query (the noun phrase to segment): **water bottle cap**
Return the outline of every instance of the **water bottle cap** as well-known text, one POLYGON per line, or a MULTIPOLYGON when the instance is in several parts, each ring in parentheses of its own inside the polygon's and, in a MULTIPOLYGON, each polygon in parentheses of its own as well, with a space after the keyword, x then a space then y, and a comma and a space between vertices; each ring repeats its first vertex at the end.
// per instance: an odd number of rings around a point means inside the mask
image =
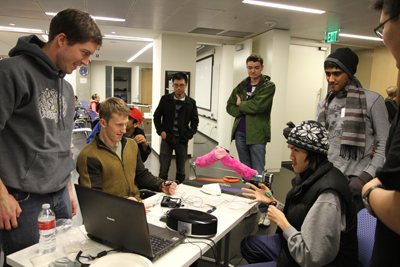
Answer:
POLYGON ((46 203, 42 205, 42 209, 49 209, 50 208, 50 204, 46 203))

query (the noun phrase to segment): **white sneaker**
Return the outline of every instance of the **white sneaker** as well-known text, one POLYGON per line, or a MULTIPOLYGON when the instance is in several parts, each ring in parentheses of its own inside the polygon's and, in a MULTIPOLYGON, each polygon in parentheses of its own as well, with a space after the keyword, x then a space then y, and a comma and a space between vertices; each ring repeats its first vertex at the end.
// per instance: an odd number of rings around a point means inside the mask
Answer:
POLYGON ((268 213, 261 213, 261 214, 258 224, 260 226, 270 226, 271 221, 268 218, 268 213))
POLYGON ((254 214, 258 213, 259 209, 258 210, 258 205, 254 205, 247 213, 246 218, 254 214))

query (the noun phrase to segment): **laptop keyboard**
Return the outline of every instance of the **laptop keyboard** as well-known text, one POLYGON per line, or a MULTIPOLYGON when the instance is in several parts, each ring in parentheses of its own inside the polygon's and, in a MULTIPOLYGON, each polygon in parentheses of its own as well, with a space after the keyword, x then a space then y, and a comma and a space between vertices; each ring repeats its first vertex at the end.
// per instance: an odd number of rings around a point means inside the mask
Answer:
POLYGON ((158 252, 172 243, 172 241, 167 240, 157 236, 150 235, 150 238, 151 244, 154 254, 158 253, 158 252))
POLYGON ((150 237, 151 247, 153 250, 154 254, 155 254, 173 242, 166 239, 162 238, 158 236, 153 236, 152 234, 150 237))

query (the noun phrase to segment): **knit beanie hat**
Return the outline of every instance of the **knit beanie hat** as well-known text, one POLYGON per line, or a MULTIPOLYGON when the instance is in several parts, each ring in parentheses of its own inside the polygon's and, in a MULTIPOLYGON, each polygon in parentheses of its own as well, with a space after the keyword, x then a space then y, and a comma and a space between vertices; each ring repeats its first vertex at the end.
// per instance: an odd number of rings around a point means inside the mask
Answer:
POLYGON ((328 61, 336 63, 349 77, 351 79, 352 79, 357 70, 357 66, 359 61, 357 54, 353 52, 350 48, 338 48, 338 49, 329 55, 325 61, 326 62, 328 61))
POLYGON ((303 121, 298 125, 294 128, 290 132, 287 139, 287 143, 306 150, 308 151, 315 152, 321 154, 327 155, 329 148, 329 143, 328 138, 329 134, 325 128, 321 123, 314 121, 303 121))
POLYGON ((139 126, 143 120, 143 116, 141 112, 136 108, 132 107, 130 107, 130 117, 132 117, 132 118, 137 120, 138 124, 139 126))

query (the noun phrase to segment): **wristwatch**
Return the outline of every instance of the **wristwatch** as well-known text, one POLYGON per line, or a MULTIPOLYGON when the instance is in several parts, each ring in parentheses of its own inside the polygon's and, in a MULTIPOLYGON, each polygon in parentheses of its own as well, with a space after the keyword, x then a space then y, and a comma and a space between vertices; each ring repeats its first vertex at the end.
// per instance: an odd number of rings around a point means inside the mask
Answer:
POLYGON ((380 188, 386 189, 385 188, 383 185, 379 184, 374 186, 373 186, 368 189, 364 194, 362 197, 363 202, 365 206, 368 211, 372 216, 376 217, 376 216, 371 207, 369 203, 369 195, 373 189, 380 188))

